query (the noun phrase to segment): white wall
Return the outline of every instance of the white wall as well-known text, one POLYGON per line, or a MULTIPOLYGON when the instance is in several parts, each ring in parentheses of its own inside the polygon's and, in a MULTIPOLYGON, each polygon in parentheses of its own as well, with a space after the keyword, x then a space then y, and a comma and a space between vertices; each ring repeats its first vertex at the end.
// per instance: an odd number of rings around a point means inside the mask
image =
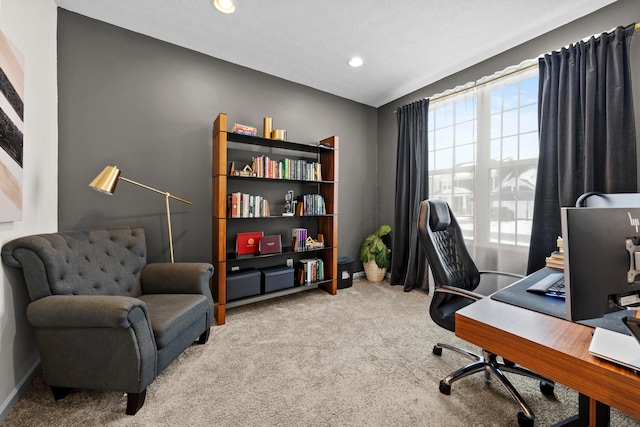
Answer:
MULTIPOLYGON (((14 43, 24 56, 25 78, 23 189, 23 213, 21 221, 0 223, 0 245, 14 238, 28 234, 57 231, 58 168, 57 83, 56 23, 57 11, 53 0, 0 0, 0 28, 9 40, 14 43)), ((27 387, 39 361, 34 337, 25 317, 25 309, 28 302, 28 296, 21 277, 17 272, 2 265, 0 271, 0 423, 17 400, 20 389, 27 387)))

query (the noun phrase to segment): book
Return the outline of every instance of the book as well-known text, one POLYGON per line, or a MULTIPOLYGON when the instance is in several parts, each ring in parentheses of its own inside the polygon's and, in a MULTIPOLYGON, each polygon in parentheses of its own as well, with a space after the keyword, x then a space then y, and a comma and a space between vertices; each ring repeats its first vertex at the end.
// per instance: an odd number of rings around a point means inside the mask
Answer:
POLYGON ((562 260, 563 262, 564 258, 564 253, 559 251, 555 251, 551 253, 550 257, 555 259, 562 260))
POLYGON ((307 236, 307 228, 292 228, 292 251, 300 251, 304 250, 304 247, 307 236))
POLYGON ((557 242, 558 250, 552 252, 549 257, 545 257, 545 265, 546 267, 558 270, 564 270, 564 261, 563 242, 562 238, 558 236, 557 242))
POLYGON ((259 254, 259 244, 260 238, 265 234, 261 231, 257 232, 245 232, 237 233, 236 240, 236 251, 237 255, 259 254))
POLYGON ((252 195, 245 193, 235 192, 227 195, 227 199, 228 207, 227 212, 227 216, 231 218, 243 218, 266 217, 270 216, 269 202, 264 197, 257 195, 252 195))
POLYGON ((240 211, 239 207, 240 199, 240 193, 235 192, 228 195, 228 217, 235 218, 240 217, 240 211))
POLYGON ((262 236, 259 241, 259 253, 262 255, 267 254, 280 253, 282 252, 281 239, 281 235, 276 235, 262 236))
POLYGON ((559 260, 555 258, 549 257, 545 258, 546 263, 546 267, 551 268, 558 270, 564 270, 564 260, 559 260))
POLYGON ((242 134, 253 136, 256 136, 258 130, 254 127, 241 124, 237 123, 235 123, 231 130, 233 133, 242 134))
POLYGON ((299 259, 295 276, 297 285, 302 286, 308 285, 320 281, 324 281, 324 263, 322 259, 318 258, 310 258, 306 259, 299 259))

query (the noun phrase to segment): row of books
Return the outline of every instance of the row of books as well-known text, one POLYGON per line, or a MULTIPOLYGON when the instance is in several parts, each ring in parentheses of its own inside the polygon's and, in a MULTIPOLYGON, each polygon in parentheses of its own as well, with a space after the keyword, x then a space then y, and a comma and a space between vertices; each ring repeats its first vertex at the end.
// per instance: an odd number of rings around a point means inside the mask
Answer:
POLYGON ((546 267, 547 267, 559 270, 564 270, 564 258, 563 241, 562 237, 558 237, 557 242, 558 250, 551 253, 550 256, 545 259, 546 263, 546 267))
POLYGON ((268 201, 261 196, 256 195, 252 195, 245 193, 236 192, 228 195, 228 203, 227 216, 233 218, 250 218, 270 216, 269 204, 268 201))
POLYGON ((301 216, 306 215, 322 215, 326 214, 326 208, 325 204, 324 199, 320 194, 305 194, 307 195, 298 196, 297 212, 296 213, 301 216))
POLYGON ((306 160, 292 159, 287 158, 276 160, 264 155, 252 157, 252 169, 257 177, 261 177, 277 179, 305 180, 308 181, 322 181, 321 163, 311 162, 306 160))
POLYGON ((311 258, 307 259, 300 259, 298 262, 296 272, 296 284, 302 286, 324 280, 325 277, 323 260, 319 258, 311 258))
POLYGON ((308 232, 306 228, 292 228, 292 246, 293 244, 292 251, 300 251, 305 250, 305 243, 307 238, 308 232))
POLYGON ((252 136, 256 136, 257 134, 257 129, 254 127, 235 123, 231 131, 234 133, 252 136))

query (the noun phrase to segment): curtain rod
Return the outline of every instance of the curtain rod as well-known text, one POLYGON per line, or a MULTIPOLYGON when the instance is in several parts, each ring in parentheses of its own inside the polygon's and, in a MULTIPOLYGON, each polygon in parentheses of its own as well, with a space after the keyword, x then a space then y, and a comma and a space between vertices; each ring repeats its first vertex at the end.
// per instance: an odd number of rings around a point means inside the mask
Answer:
MULTIPOLYGON (((472 85, 463 88, 457 91, 453 91, 449 93, 429 98, 430 102, 438 100, 470 90, 483 85, 500 79, 525 70, 538 66, 539 64, 535 63, 517 70, 512 71, 495 77, 487 80, 480 83, 475 83, 472 85)), ((640 23, 637 23, 634 28, 635 32, 636 31, 640 30, 640 23)), ((393 110, 391 114, 396 114, 398 110, 393 110)))
MULTIPOLYGON (((479 83, 475 83, 471 85, 462 88, 458 90, 454 90, 448 93, 437 96, 433 96, 429 98, 430 102, 446 98, 453 95, 457 95, 464 92, 484 85, 492 82, 526 70, 532 68, 537 67, 539 63, 534 63, 529 65, 492 78, 486 80, 479 83)), ((391 113, 396 114, 398 110, 393 110, 391 113)))

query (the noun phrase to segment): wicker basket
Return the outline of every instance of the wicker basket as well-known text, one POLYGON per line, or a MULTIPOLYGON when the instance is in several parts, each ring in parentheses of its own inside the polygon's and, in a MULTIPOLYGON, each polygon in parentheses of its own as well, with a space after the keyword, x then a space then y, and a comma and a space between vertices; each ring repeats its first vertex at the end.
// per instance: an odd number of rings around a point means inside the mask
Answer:
POLYGON ((369 282, 375 282, 373 283, 381 282, 385 277, 386 272, 386 268, 381 268, 377 266, 375 260, 373 260, 363 264, 366 277, 369 282))

